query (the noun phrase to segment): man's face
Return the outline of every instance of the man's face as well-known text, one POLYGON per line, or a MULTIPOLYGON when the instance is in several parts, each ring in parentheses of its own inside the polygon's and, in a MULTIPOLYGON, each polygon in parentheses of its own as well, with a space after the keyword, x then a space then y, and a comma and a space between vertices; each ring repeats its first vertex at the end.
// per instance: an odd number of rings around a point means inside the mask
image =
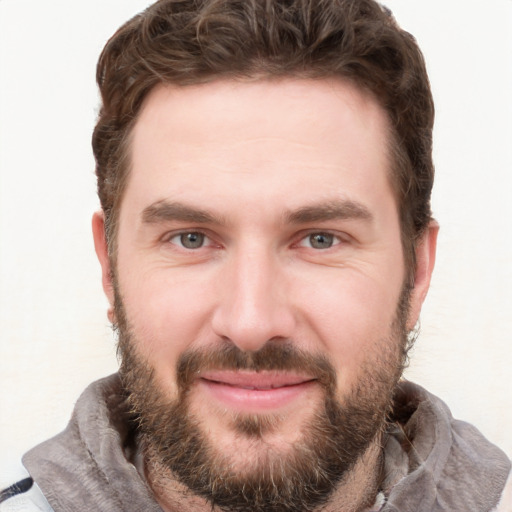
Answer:
MULTIPOLYGON (((159 86, 149 95, 135 126, 131 146, 131 172, 120 210, 116 278, 117 304, 123 369, 145 428, 149 453, 184 479, 168 450, 183 430, 179 445, 197 444, 210 473, 217 471, 225 479, 249 480, 269 467, 298 465, 306 452, 314 467, 317 444, 330 453, 329 439, 341 432, 339 453, 348 453, 338 471, 345 472, 377 436, 401 369, 406 327, 415 324, 418 298, 413 294, 412 314, 407 318, 408 303, 397 205, 390 184, 387 117, 375 100, 343 81, 284 80, 241 83, 227 81, 181 88, 159 86)), ((195 458, 189 451, 182 458, 195 458)))

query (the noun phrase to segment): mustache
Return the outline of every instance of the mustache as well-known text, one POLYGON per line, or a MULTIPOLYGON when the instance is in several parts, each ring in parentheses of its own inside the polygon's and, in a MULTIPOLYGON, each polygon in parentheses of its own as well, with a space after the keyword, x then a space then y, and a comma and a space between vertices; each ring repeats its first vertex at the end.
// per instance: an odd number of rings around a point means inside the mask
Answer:
POLYGON ((336 387, 337 376, 335 368, 325 356, 309 353, 298 348, 288 341, 278 340, 269 340, 260 350, 253 352, 243 351, 231 342, 226 342, 220 347, 212 348, 192 349, 182 353, 177 362, 176 376, 179 389, 184 393, 188 390, 199 372, 212 370, 251 371, 259 372, 264 371, 293 371, 308 374, 329 391, 333 391, 336 387))

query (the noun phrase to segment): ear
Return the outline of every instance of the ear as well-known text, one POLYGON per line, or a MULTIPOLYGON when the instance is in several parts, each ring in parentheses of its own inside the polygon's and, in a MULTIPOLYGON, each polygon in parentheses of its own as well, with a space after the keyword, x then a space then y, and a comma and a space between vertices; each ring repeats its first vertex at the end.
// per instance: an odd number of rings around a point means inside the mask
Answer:
POLYGON ((108 252, 108 246, 106 238, 104 216, 103 210, 94 213, 92 220, 92 227, 95 251, 102 269, 102 284, 104 292, 109 302, 110 306, 108 312, 108 317, 111 322, 114 323, 114 315, 113 311, 114 301, 114 295, 110 260, 108 252))
POLYGON ((415 251, 416 255, 416 268, 415 273, 414 286, 410 297, 409 312, 407 324, 407 329, 412 331, 418 320, 422 305, 429 289, 432 273, 434 268, 436 253, 437 238, 439 230, 439 224, 434 220, 432 220, 416 247, 415 251))

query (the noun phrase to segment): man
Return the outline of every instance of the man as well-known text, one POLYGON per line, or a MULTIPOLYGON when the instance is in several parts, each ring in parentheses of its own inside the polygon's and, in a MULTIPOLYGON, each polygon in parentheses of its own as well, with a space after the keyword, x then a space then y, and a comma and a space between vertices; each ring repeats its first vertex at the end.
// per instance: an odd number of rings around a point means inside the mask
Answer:
POLYGON ((93 231, 112 323, 119 329, 120 374, 93 384, 80 398, 67 430, 23 457, 29 476, 2 493, 2 510, 50 510, 279 511, 508 511, 510 461, 471 426, 454 420, 442 402, 419 387, 399 380, 434 266, 437 226, 431 215, 433 105, 422 56, 412 37, 398 28, 388 11, 371 1, 159 1, 121 28, 105 47, 97 69, 103 103, 93 141, 102 211, 93 217, 93 231))

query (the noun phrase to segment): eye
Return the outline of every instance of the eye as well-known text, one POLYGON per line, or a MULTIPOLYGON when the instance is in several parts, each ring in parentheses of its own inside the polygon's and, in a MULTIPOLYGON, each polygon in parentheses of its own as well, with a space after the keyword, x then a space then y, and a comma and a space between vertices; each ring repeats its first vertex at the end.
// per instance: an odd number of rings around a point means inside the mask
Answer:
POLYGON ((320 250, 324 249, 328 249, 335 245, 340 244, 340 238, 330 233, 318 232, 316 233, 312 233, 307 236, 301 240, 300 245, 304 247, 307 247, 320 250))
POLYGON ((206 241, 208 241, 206 235, 200 232, 184 232, 175 235, 169 239, 169 242, 187 249, 193 250, 194 249, 198 249, 204 246, 206 241))

